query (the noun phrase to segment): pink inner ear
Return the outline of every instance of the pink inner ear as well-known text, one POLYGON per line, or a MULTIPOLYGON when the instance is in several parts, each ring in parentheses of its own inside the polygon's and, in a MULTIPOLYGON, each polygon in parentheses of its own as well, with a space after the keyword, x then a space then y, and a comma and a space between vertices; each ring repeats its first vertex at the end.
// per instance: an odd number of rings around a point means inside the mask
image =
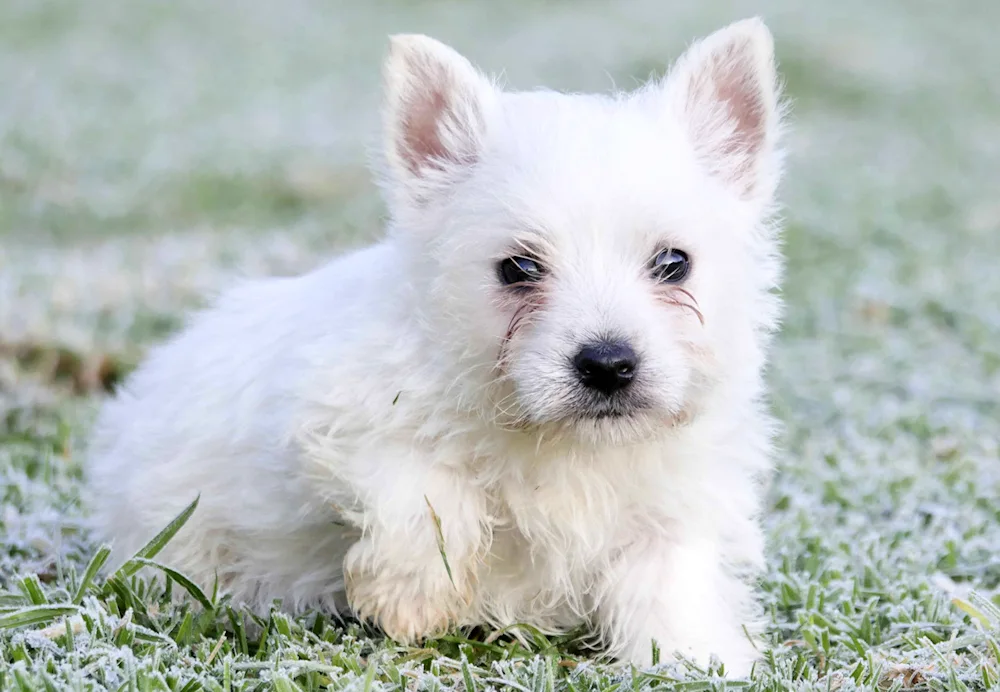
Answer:
POLYGON ((751 156, 758 154, 763 143, 765 110, 761 95, 761 90, 752 66, 747 64, 751 49, 749 45, 731 46, 729 50, 721 56, 713 67, 715 74, 714 81, 718 100, 727 106, 730 120, 734 126, 734 136, 728 144, 729 153, 745 152, 751 156))
POLYGON ((420 94, 410 106, 408 115, 403 122, 402 134, 403 142, 399 152, 401 157, 412 172, 417 174, 422 167, 446 159, 451 158, 442 141, 439 132, 440 122, 449 107, 445 94, 438 89, 429 94, 420 94))
POLYGON ((412 82, 412 92, 402 109, 398 148, 398 154, 411 173, 418 175, 426 169, 443 170, 448 163, 468 164, 474 161, 476 153, 477 130, 482 127, 481 114, 472 86, 464 84, 446 67, 424 64, 415 69, 412 82))
MULTIPOLYGON (((715 150, 710 154, 717 162, 720 172, 732 183, 740 186, 745 194, 752 194, 755 184, 754 165, 765 143, 767 110, 758 77, 752 63, 752 46, 748 43, 729 45, 725 51, 712 56, 709 67, 690 84, 689 98, 693 101, 703 101, 706 97, 725 108, 723 124, 727 127, 727 136, 719 140, 704 130, 714 125, 704 122, 696 125, 705 141, 713 143, 715 150)), ((698 108, 691 108, 691 112, 697 113, 698 108)))

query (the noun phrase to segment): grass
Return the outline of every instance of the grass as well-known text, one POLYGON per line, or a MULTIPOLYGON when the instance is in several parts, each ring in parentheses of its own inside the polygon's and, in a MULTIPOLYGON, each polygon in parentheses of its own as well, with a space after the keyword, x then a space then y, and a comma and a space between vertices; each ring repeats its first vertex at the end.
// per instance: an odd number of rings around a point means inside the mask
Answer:
POLYGON ((0 82, 10 85, 0 106, 0 689, 337 689, 684 690, 989 689, 1000 681, 1000 245, 1000 87, 995 77, 1000 6, 987 0, 948 7, 930 0, 684 3, 517 0, 507 3, 383 0, 373 5, 319 0, 143 3, 11 0, 0 5, 0 82), (256 621, 215 593, 203 593, 164 565, 150 578, 131 571, 156 550, 114 574, 86 530, 80 465, 89 424, 107 385, 153 342, 178 326, 185 311, 237 274, 292 273, 377 233, 381 208, 364 172, 365 147, 375 139, 378 58, 390 31, 426 31, 449 41, 490 69, 504 68, 512 85, 591 89, 630 84, 663 66, 690 38, 729 20, 757 12, 769 19, 795 108, 787 186, 788 315, 770 375, 775 408, 785 425, 781 466, 768 501, 769 566, 760 586, 768 617, 768 652, 749 682, 723 684, 712 671, 681 665, 639 670, 589 660, 568 640, 458 634, 417 649, 399 649, 355 624, 337 624, 321 613, 256 621), (170 604, 176 590, 188 591, 181 605, 170 604))

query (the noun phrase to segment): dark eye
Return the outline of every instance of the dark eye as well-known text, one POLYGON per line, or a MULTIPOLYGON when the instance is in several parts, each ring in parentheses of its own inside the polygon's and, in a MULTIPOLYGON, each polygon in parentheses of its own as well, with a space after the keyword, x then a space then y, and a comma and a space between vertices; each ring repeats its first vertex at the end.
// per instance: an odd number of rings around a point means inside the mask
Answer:
POLYGON ((664 283, 678 283, 685 279, 690 270, 690 260, 685 252, 673 249, 667 249, 660 252, 653 261, 651 266, 654 278, 658 281, 664 283))
POLYGON ((508 258, 500 262, 498 266, 499 277, 504 285, 511 285, 538 282, 542 277, 544 272, 541 266, 535 261, 529 258, 517 256, 508 258))

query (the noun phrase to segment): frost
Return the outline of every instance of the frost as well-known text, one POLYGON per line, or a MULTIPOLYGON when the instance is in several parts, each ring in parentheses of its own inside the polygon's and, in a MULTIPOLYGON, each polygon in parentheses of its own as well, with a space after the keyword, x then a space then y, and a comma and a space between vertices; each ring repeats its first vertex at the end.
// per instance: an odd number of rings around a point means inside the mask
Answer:
MULTIPOLYGON (((54 0, 0 2, 0 27, 16 40, 1 42, 0 76, 17 97, 0 102, 0 451, 0 623, 29 607, 69 605, 96 546, 87 534, 80 490, 83 447, 99 394, 73 392, 52 364, 14 356, 23 344, 63 349, 86 363, 108 356, 128 362, 179 324, 183 313, 238 275, 286 274, 310 268, 323 256, 377 234, 381 210, 364 168, 364 149, 377 132, 377 61, 386 34, 408 24, 457 38, 485 68, 505 70, 512 85, 606 90, 610 74, 623 88, 657 70, 699 31, 734 18, 710 4, 628 0, 611 3, 493 3, 389 3, 396 11, 314 0, 209 4, 188 0, 159 5, 93 0, 82 13, 54 0)), ((766 512, 770 560, 761 584, 770 648, 754 676, 753 689, 983 689, 1000 685, 1000 511, 1000 275, 997 271, 1000 173, 997 84, 999 4, 980 2, 975 13, 943 12, 933 3, 805 3, 765 0, 754 7, 771 24, 794 105, 786 197, 787 320, 770 368, 774 409, 785 424, 780 462, 766 512)), ((444 690, 464 687, 463 660, 481 690, 712 688, 715 673, 677 664, 640 672, 582 657, 564 642, 526 652, 513 641, 439 641, 427 650, 404 650, 314 615, 256 623, 221 602, 209 614, 166 598, 163 583, 134 578, 114 589, 98 579, 71 614, 0 630, 0 689, 243 689, 444 690)))

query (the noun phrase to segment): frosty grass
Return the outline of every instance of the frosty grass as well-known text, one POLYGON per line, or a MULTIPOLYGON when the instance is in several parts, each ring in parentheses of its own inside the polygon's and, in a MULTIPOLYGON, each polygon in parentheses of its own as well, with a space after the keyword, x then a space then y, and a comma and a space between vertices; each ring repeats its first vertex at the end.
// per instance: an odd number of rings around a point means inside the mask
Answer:
POLYGON ((377 233, 382 210, 364 169, 366 144, 376 141, 378 61, 390 31, 423 31, 444 39, 520 88, 544 84, 571 90, 627 87, 662 67, 691 38, 744 15, 762 13, 775 31, 781 64, 794 105, 787 186, 788 315, 770 374, 775 409, 785 425, 779 471, 768 501, 769 568, 761 583, 770 646, 750 681, 726 684, 755 690, 986 689, 1000 680, 1000 459, 1000 84, 999 3, 983 0, 953 7, 928 0, 674 3, 659 0, 351 3, 316 0, 142 3, 5 0, 0 10, 0 334, 0 689, 232 690, 393 689, 566 690, 723 689, 717 671, 682 665, 639 670, 582 657, 571 637, 552 639, 533 634, 457 633, 417 649, 400 648, 318 613, 292 619, 277 612, 259 622, 154 560, 162 538, 124 566, 106 564, 107 553, 88 536, 80 482, 83 445, 104 383, 125 372, 149 344, 177 328, 184 312, 235 276, 298 272, 377 233), (154 580, 135 575, 152 565, 154 580))

